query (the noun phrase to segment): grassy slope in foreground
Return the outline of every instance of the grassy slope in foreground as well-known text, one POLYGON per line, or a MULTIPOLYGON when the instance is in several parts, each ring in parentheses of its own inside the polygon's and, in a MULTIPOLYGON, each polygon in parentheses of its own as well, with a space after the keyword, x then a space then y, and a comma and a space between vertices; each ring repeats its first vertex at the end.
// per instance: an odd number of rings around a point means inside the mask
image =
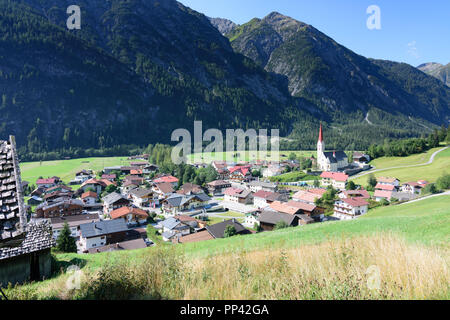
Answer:
MULTIPOLYGON (((422 166, 393 169, 389 169, 373 173, 375 177, 396 177, 403 183, 414 181, 423 180, 434 182, 446 172, 450 174, 450 148, 439 153, 435 158, 432 164, 422 166)), ((432 154, 443 148, 435 148, 425 153, 406 157, 385 157, 374 160, 371 164, 377 168, 375 169, 382 169, 392 167, 418 165, 428 162, 432 154)), ((354 179, 353 181, 357 184, 367 185, 368 175, 354 179)))
POLYGON ((59 265, 65 268, 75 263, 82 267, 83 275, 81 290, 67 291, 66 284, 69 274, 62 274, 51 279, 6 291, 9 296, 16 299, 58 299, 128 299, 132 298, 203 299, 449 299, 448 274, 450 222, 450 196, 442 196, 407 205, 380 208, 357 220, 344 222, 333 222, 252 235, 185 245, 178 245, 169 250, 164 246, 133 251, 114 252, 91 255, 61 254, 57 256, 59 265), (367 290, 368 273, 373 266, 379 269, 382 280, 380 290, 367 290), (186 253, 185 258, 180 257, 177 253, 186 253), (99 275, 93 270, 102 270, 99 275))
POLYGON ((129 165, 130 161, 127 161, 127 157, 100 157, 98 158, 86 158, 66 160, 62 160, 38 162, 29 162, 21 163, 21 172, 22 180, 28 181, 34 184, 39 177, 41 176, 45 178, 55 176, 59 176, 66 184, 75 177, 75 172, 85 169, 91 169, 95 171, 101 170, 105 167, 123 165, 129 165))

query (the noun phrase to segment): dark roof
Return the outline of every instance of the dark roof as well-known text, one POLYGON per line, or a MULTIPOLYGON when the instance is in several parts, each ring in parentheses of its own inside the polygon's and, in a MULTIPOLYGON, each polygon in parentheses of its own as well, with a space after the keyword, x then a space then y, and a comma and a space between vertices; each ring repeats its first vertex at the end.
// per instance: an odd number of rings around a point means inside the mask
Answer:
POLYGON ((90 254, 93 254, 101 252, 105 252, 123 250, 133 250, 147 248, 145 241, 141 238, 138 239, 121 242, 116 244, 110 244, 105 246, 94 248, 92 248, 88 250, 90 254))
POLYGON ((248 230, 241 224, 234 219, 232 219, 220 223, 209 226, 206 227, 207 231, 215 238, 224 238, 224 233, 227 226, 230 225, 234 226, 238 234, 246 234, 251 232, 248 230))
MULTIPOLYGON (((23 239, 24 235, 23 230, 26 224, 26 214, 22 192, 22 186, 18 159, 16 154, 15 141, 14 137, 10 136, 10 141, 0 141, 0 246, 5 245, 6 247, 8 241, 12 245, 10 241, 19 238, 23 239)), ((15 245, 21 244, 19 239, 19 243, 15 243, 15 245)))
POLYGON ((5 247, 7 248, 0 248, 0 260, 14 257, 22 255, 51 248, 55 245, 55 241, 52 236, 50 223, 46 220, 36 223, 29 223, 25 229, 26 231, 26 235, 24 240, 20 246, 15 248, 5 247))
POLYGON ((146 195, 151 194, 154 192, 150 189, 137 188, 130 191, 130 195, 131 194, 135 196, 140 198, 141 197, 148 196, 146 195))
POLYGON ((174 194, 167 198, 166 201, 173 207, 178 207, 183 205, 189 201, 196 198, 203 202, 205 202, 211 200, 211 198, 207 195, 204 193, 200 193, 202 194, 192 195, 174 194))
POLYGON ((89 223, 80 225, 81 236, 85 238, 90 238, 120 232, 127 231, 128 229, 125 220, 121 219, 117 219, 115 220, 107 220, 96 222, 89 223))
POLYGON ((343 151, 337 151, 333 152, 324 152, 324 156, 331 161, 329 162, 331 163, 336 163, 343 160, 348 159, 348 158, 347 154, 343 151))
POLYGON ((108 196, 103 197, 103 203, 108 204, 112 204, 122 199, 123 199, 129 202, 129 200, 127 199, 122 195, 116 192, 113 192, 113 193, 106 195, 108 196))
POLYGON ((79 225, 94 221, 99 221, 99 217, 98 214, 86 214, 84 215, 78 215, 59 217, 50 218, 51 223, 53 228, 59 228, 63 226, 66 222, 68 223, 69 227, 79 226, 79 225))
POLYGON ((260 222, 275 225, 279 222, 281 221, 285 221, 289 226, 293 225, 296 219, 300 218, 296 215, 287 214, 269 210, 265 210, 261 212, 259 219, 260 222))

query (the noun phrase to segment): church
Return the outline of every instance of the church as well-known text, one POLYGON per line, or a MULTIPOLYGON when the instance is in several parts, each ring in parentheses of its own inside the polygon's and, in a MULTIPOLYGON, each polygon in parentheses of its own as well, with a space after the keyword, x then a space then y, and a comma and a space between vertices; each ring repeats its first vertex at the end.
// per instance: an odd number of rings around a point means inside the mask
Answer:
POLYGON ((348 162, 348 157, 344 151, 325 152, 325 143, 323 137, 323 127, 321 123, 320 128, 319 137, 317 145, 317 165, 319 170, 326 171, 335 172, 340 171, 348 167, 349 163, 348 162))

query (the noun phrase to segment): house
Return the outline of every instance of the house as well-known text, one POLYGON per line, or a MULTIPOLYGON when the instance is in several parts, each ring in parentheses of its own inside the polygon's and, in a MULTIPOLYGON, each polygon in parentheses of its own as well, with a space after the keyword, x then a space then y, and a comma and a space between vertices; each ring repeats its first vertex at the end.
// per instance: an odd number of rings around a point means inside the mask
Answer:
POLYGON ((326 189, 311 189, 307 190, 301 190, 294 194, 292 199, 299 202, 303 202, 309 204, 314 205, 316 200, 322 198, 325 193, 326 193, 326 189))
POLYGON ((139 176, 139 177, 143 175, 143 170, 141 169, 134 169, 130 171, 130 175, 135 176, 139 176))
POLYGON ((86 204, 90 204, 88 205, 95 204, 97 201, 98 197, 97 193, 90 191, 83 193, 81 196, 82 201, 86 204))
POLYGON ((221 180, 215 180, 217 181, 213 181, 207 184, 208 192, 214 196, 216 196, 223 195, 225 190, 231 187, 231 183, 227 181, 221 180))
POLYGON ((71 199, 69 200, 64 200, 50 204, 50 203, 45 202, 41 204, 36 207, 36 218, 48 218, 64 216, 82 215, 84 207, 84 203, 80 200, 76 199, 71 199))
POLYGON ((400 182, 397 178, 389 177, 381 177, 377 178, 377 183, 383 185, 392 185, 398 188, 400 186, 400 182))
POLYGON ((141 169, 149 165, 149 163, 147 162, 130 162, 130 166, 133 167, 135 167, 141 169))
POLYGON ((37 196, 32 196, 27 202, 29 206, 37 205, 41 204, 43 201, 43 199, 37 196))
POLYGON ((248 183, 248 187, 249 187, 251 191, 255 193, 262 190, 262 191, 277 192, 278 188, 277 184, 269 182, 257 181, 252 181, 248 183))
POLYGON ((73 193, 72 192, 68 193, 60 192, 61 191, 57 191, 52 193, 44 195, 44 201, 49 202, 47 203, 52 203, 64 200, 69 200, 73 197, 73 193))
POLYGON ((323 217, 325 210, 326 209, 317 206, 313 204, 303 203, 305 202, 300 202, 292 200, 287 203, 288 206, 292 206, 293 207, 298 208, 301 210, 300 214, 305 215, 312 218, 316 221, 321 221, 323 217))
POLYGON ((130 205, 131 201, 121 194, 117 193, 118 192, 113 192, 113 193, 106 195, 108 196, 103 197, 103 213, 108 214, 112 211, 118 209, 122 207, 126 207, 130 205))
POLYGON ((36 185, 38 188, 47 189, 51 187, 56 186, 57 182, 58 182, 57 179, 53 178, 49 178, 45 179, 37 179, 36 184, 36 185))
POLYGON ((56 244, 52 237, 50 224, 46 221, 38 222, 27 222, 27 214, 24 202, 19 162, 16 150, 15 137, 10 136, 9 141, 0 141, 0 187, 3 192, 0 192, 0 201, 1 205, 0 212, 0 287, 6 287, 10 282, 12 285, 29 281, 35 281, 50 277, 52 261, 50 250, 56 244))
POLYGON ((342 220, 349 220, 354 219, 358 217, 367 213, 369 204, 367 201, 361 198, 345 198, 335 202, 334 207, 334 212, 333 216, 342 220))
POLYGON ((92 178, 93 176, 92 172, 90 169, 89 171, 85 170, 80 170, 82 171, 78 171, 75 175, 75 179, 73 180, 79 182, 77 183, 82 183, 92 178))
POLYGON ((246 214, 245 219, 243 225, 249 228, 253 228, 255 225, 255 224, 259 225, 260 224, 259 219, 259 213, 255 211, 256 212, 250 212, 246 214))
POLYGON ((331 185, 332 186, 336 189, 345 190, 349 176, 347 174, 338 172, 323 172, 320 177, 322 178, 322 185, 326 187, 331 185))
POLYGON ((393 197, 393 191, 377 190, 375 190, 374 197, 377 202, 378 202, 384 199, 390 202, 393 197))
POLYGON ((90 249, 104 246, 109 244, 113 244, 121 242, 125 240, 128 229, 125 220, 121 219, 114 220, 105 220, 101 221, 82 224, 79 226, 80 230, 80 238, 79 243, 81 248, 83 252, 87 252, 90 249))
POLYGON ((402 192, 411 194, 415 195, 419 195, 422 193, 422 189, 426 187, 429 183, 427 181, 421 180, 417 182, 410 182, 406 183, 401 186, 401 190, 402 192))
POLYGON ((99 180, 97 179, 89 179, 82 184, 80 188, 81 189, 85 192, 86 192, 90 189, 98 194, 100 194, 105 190, 107 186, 112 185, 114 185, 114 183, 108 180, 104 179, 99 180))
POLYGON ((368 167, 368 163, 372 160, 371 159, 369 155, 358 152, 354 152, 353 155, 353 162, 358 166, 362 168, 364 168, 368 167))
POLYGON ((153 191, 157 194, 158 194, 160 200, 165 199, 175 192, 172 184, 170 183, 155 183, 152 188, 153 191))
POLYGON ((119 168, 121 169, 120 170, 122 174, 128 175, 130 174, 132 170, 136 170, 140 169, 139 167, 127 166, 123 166, 119 168))
POLYGON ((171 217, 161 222, 160 224, 162 228, 162 236, 164 241, 169 241, 175 237, 179 237, 183 236, 188 235, 190 234, 192 229, 194 229, 188 224, 183 222, 173 217, 171 217))
POLYGON ((145 224, 149 215, 148 214, 147 212, 143 210, 138 208, 128 207, 121 207, 110 212, 111 219, 114 220, 119 219, 123 219, 129 225, 145 224))
POLYGON ((214 239, 221 238, 225 238, 224 234, 227 226, 234 226, 237 235, 240 235, 251 234, 251 232, 235 219, 231 219, 226 221, 209 226, 206 226, 206 229, 214 239))
POLYGON ((191 195, 173 194, 166 199, 162 201, 162 205, 163 209, 165 215, 174 215, 186 211, 197 209, 206 206, 211 199, 211 198, 204 193, 200 193, 202 194, 191 195))
POLYGON ((63 228, 65 223, 67 223, 71 231, 71 236, 77 239, 80 235, 80 231, 79 227, 80 225, 92 222, 96 222, 100 221, 98 214, 84 214, 86 215, 63 216, 50 218, 51 226, 52 226, 53 238, 56 240, 59 236, 63 228))
POLYGON ((247 181, 251 176, 251 174, 250 170, 251 166, 249 165, 245 165, 247 166, 236 166, 230 169, 229 170, 229 180, 237 182, 247 181))
POLYGON ((295 227, 299 225, 299 217, 295 215, 283 213, 271 210, 265 210, 261 212, 259 218, 259 222, 260 226, 263 231, 273 231, 275 227, 279 222, 283 221, 290 227, 295 227))
POLYGON ((252 191, 243 189, 231 187, 231 188, 226 189, 224 193, 225 197, 224 199, 225 201, 238 203, 245 204, 251 204, 253 200, 253 197, 251 192, 252 191))
POLYGON ((196 194, 204 193, 204 190, 198 185, 190 183, 184 183, 177 192, 179 194, 189 195, 196 194))
POLYGON ((140 185, 136 183, 134 183, 130 181, 125 180, 122 185, 121 189, 122 191, 123 192, 127 194, 132 190, 138 188, 139 188, 140 185))
POLYGON ((119 171, 121 170, 121 166, 114 166, 110 167, 105 167, 103 170, 104 173, 106 174, 110 174, 114 171, 119 171))
POLYGON ((50 188, 46 189, 44 193, 46 194, 55 193, 53 192, 68 193, 73 193, 73 192, 72 188, 69 187, 61 184, 50 188))
POLYGON ((117 176, 116 174, 103 174, 101 177, 102 179, 107 180, 111 182, 114 182, 116 180, 117 176))
POLYGON ((175 188, 178 186, 179 179, 170 175, 165 175, 167 176, 162 176, 154 180, 153 182, 157 184, 162 183, 170 183, 174 189, 175 188))
POLYGON ((300 207, 296 205, 289 204, 285 202, 276 201, 272 203, 269 206, 272 211, 276 211, 282 213, 293 215, 300 214, 302 214, 302 211, 300 207))
POLYGON ((338 196, 342 199, 351 198, 361 198, 365 200, 366 200, 370 199, 370 195, 368 191, 366 190, 361 190, 347 190, 340 192, 338 196))
POLYGON ((285 199, 280 193, 273 192, 261 190, 253 194, 253 203, 255 207, 260 208, 264 208, 268 206, 275 201, 281 201, 285 199))
POLYGON ((38 187, 40 188, 37 188, 30 193, 30 197, 31 196, 43 197, 43 196, 45 193, 45 189, 42 187, 38 187))
POLYGON ((174 244, 175 243, 187 243, 200 242, 204 241, 213 240, 214 238, 205 228, 204 230, 194 233, 173 239, 174 244))
POLYGON ((118 251, 125 250, 135 250, 140 249, 147 248, 147 246, 145 242, 142 238, 138 238, 138 239, 123 241, 119 243, 115 243, 106 245, 104 246, 88 249, 88 253, 91 254, 99 253, 104 252, 118 251))
POLYGON ((336 172, 343 169, 347 168, 349 164, 348 157, 344 151, 325 152, 325 145, 323 133, 323 127, 321 123, 320 126, 319 137, 317 145, 317 165, 319 170, 331 172, 336 172))
POLYGON ((148 188, 135 188, 129 192, 129 194, 131 198, 134 205, 141 208, 155 207, 159 205, 159 201, 158 197, 152 189, 148 188))
POLYGON ((278 164, 272 164, 267 167, 268 168, 263 169, 262 174, 264 178, 266 178, 278 176, 283 174, 284 170, 284 168, 278 164))
POLYGON ((196 229, 202 229, 206 227, 207 225, 207 223, 203 221, 197 219, 188 215, 177 215, 173 217, 183 223, 187 224, 193 228, 196 229))
POLYGON ((160 168, 156 165, 151 164, 147 165, 142 168, 143 172, 143 173, 147 175, 158 171, 159 169, 160 168))

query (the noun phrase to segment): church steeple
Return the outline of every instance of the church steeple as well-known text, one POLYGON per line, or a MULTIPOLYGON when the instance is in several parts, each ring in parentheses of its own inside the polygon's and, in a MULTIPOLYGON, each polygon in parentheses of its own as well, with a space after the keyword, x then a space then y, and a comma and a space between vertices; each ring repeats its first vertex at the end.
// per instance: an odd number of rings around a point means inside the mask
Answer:
POLYGON ((321 122, 320 127, 319 138, 318 142, 323 142, 323 127, 321 122))

